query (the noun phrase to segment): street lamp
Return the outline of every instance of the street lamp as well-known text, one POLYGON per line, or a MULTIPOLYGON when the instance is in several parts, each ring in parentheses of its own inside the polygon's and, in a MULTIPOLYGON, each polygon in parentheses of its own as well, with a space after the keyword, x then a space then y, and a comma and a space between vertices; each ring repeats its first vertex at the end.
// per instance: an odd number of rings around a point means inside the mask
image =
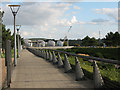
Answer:
POLYGON ((20 5, 8 5, 10 8, 13 14, 14 18, 14 65, 15 67, 17 62, 16 59, 16 18, 15 18, 18 11, 20 7, 20 5))
POLYGON ((20 31, 21 25, 16 25, 17 29, 18 42, 18 59, 20 56, 20 41, 21 41, 19 36, 20 34, 19 29, 20 31))

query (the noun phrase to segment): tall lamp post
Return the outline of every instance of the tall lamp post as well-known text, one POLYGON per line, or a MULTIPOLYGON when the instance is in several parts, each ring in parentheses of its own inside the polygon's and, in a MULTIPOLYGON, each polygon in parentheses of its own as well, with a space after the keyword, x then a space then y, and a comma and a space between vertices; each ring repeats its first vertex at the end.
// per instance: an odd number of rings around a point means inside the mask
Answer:
POLYGON ((21 27, 21 25, 16 25, 17 29, 17 33, 18 41, 18 59, 20 56, 20 40, 21 42, 19 35, 20 35, 19 31, 21 27))
POLYGON ((15 67, 17 62, 16 59, 16 15, 20 7, 20 5, 8 5, 10 8, 13 14, 14 18, 14 65, 15 67))

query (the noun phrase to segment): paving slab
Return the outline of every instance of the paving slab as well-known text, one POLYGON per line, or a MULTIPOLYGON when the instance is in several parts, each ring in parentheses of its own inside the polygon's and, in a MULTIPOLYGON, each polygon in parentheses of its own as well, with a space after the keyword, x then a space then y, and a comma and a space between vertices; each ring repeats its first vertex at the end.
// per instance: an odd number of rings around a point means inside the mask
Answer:
POLYGON ((46 60, 36 56, 30 52, 26 50, 22 50, 21 53, 20 57, 17 61, 17 66, 14 68, 12 76, 12 80, 11 80, 12 82, 10 86, 12 88, 93 88, 93 81, 91 80, 79 81, 75 81, 75 77, 74 73, 64 73, 64 68, 57 68, 57 66, 52 64, 51 62, 46 61, 46 60))

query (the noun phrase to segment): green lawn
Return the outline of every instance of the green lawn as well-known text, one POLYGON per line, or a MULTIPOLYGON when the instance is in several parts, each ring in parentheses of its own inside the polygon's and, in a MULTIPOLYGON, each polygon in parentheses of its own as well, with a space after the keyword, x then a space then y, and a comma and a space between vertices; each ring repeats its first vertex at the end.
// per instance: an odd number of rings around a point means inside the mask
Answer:
MULTIPOLYGON (((102 78, 108 78, 110 83, 111 81, 112 83, 115 82, 114 84, 119 83, 116 85, 120 84, 120 69, 115 69, 114 65, 110 64, 106 64, 102 62, 97 61, 98 66, 102 76, 104 77, 102 78)), ((78 59, 80 62, 81 67, 82 67, 85 74, 88 78, 93 79, 93 66, 91 62, 85 61, 81 58, 78 58, 78 59)), ((71 65, 75 66, 75 57, 73 56, 72 56, 68 57, 68 58, 71 65)), ((62 53, 61 56, 62 60, 64 60, 64 56, 62 53)), ((70 50, 72 51, 73 54, 74 52, 74 50, 70 50)))

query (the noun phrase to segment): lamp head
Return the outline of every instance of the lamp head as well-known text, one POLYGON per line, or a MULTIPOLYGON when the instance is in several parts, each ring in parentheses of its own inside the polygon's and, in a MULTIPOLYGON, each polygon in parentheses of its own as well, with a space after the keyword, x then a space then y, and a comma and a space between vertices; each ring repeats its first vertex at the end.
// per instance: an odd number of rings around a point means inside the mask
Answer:
POLYGON ((7 5, 10 7, 20 7, 20 5, 7 5))
POLYGON ((18 29, 18 32, 21 27, 21 25, 16 25, 17 31, 18 29))
POLYGON ((8 5, 10 8, 14 16, 15 15, 16 15, 20 7, 20 5, 8 5))
POLYGON ((17 32, 19 32, 19 29, 17 29, 17 32))

